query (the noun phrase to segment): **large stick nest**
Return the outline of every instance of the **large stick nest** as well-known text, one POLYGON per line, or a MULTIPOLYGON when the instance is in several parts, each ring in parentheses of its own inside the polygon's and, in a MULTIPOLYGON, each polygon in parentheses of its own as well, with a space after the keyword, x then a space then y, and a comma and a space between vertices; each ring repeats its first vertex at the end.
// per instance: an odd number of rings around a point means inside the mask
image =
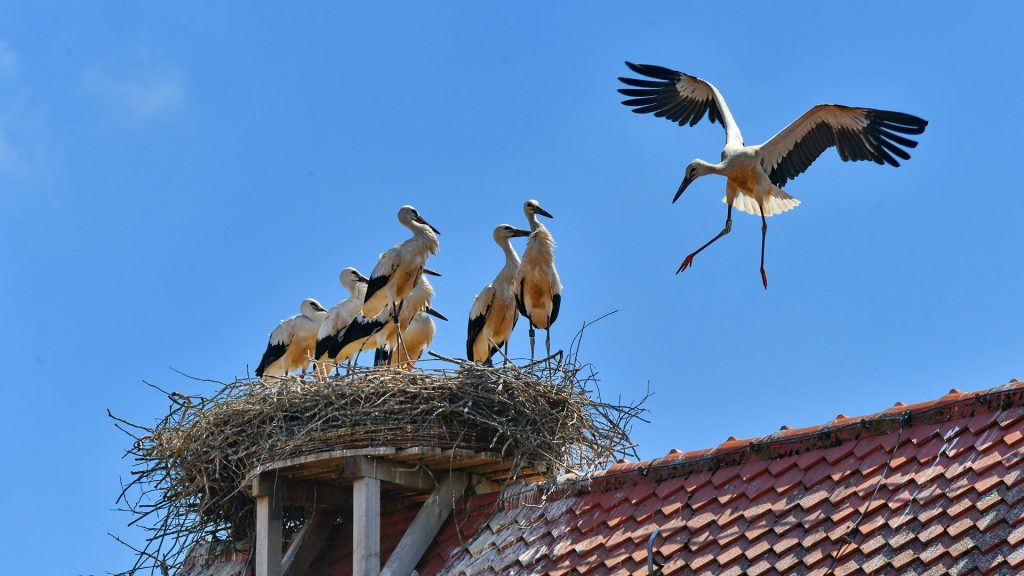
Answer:
POLYGON ((118 504, 134 515, 132 522, 150 532, 144 546, 134 547, 139 560, 125 575, 143 570, 168 572, 178 566, 189 548, 203 538, 244 540, 253 526, 254 500, 240 489, 246 477, 261 465, 282 459, 325 450, 379 446, 404 447, 423 446, 496 452, 512 462, 513 475, 529 466, 554 474, 602 469, 632 449, 629 426, 643 411, 640 405, 614 405, 602 401, 596 387, 596 376, 589 365, 549 361, 524 366, 486 367, 448 359, 455 368, 408 372, 386 368, 356 368, 346 376, 325 378, 245 380, 224 383, 210 396, 167 393, 171 403, 167 414, 153 427, 139 426, 117 418, 119 427, 135 439, 127 454, 135 460, 132 480, 123 490, 118 504))

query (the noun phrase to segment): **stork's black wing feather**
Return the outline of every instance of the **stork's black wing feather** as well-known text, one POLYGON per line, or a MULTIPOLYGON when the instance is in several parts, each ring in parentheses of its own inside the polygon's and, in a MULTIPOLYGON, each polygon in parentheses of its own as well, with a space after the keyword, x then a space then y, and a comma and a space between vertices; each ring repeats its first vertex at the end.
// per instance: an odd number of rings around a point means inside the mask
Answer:
POLYGON ((387 274, 369 278, 367 288, 364 298, 364 302, 369 302, 372 296, 377 292, 386 286, 390 278, 390 274, 387 274))
POLYGON ((560 304, 561 298, 560 294, 556 293, 557 294, 552 294, 552 309, 548 324, 549 327, 555 322, 558 316, 560 309, 560 304))
POLYGON ((899 134, 917 135, 923 133, 928 122, 911 114, 866 108, 854 108, 837 105, 817 105, 760 147, 758 157, 773 184, 779 187, 801 174, 827 149, 835 146, 842 161, 860 161, 867 160, 896 167, 900 165, 899 159, 908 160, 911 155, 902 148, 916 148, 917 142, 899 134))
POLYGON ((267 368, 275 362, 284 356, 287 350, 287 345, 284 343, 273 344, 268 342, 267 348, 261 359, 259 366, 256 368, 255 373, 257 377, 262 377, 267 368))
POLYGON ((314 356, 315 359, 320 360, 323 356, 329 352, 331 343, 337 340, 337 335, 330 335, 316 341, 314 356))
POLYGON ((634 113, 652 113, 657 117, 663 117, 680 125, 694 126, 707 114, 711 123, 722 123, 722 114, 718 107, 713 89, 706 81, 680 72, 659 66, 626 62, 627 66, 634 72, 655 80, 621 77, 620 81, 631 87, 617 90, 622 94, 631 98, 621 102, 625 105, 633 107, 634 113))
POLYGON ((475 317, 470 317, 468 321, 468 333, 466 345, 467 347, 467 354, 466 358, 471 361, 478 361, 473 356, 473 349, 475 341, 482 331, 483 328, 486 323, 487 316, 490 306, 483 313, 475 317))
POLYGON ((384 327, 384 322, 379 320, 366 318, 360 315, 349 324, 345 331, 338 336, 329 349, 328 353, 331 358, 335 358, 349 343, 356 342, 371 336, 384 327))

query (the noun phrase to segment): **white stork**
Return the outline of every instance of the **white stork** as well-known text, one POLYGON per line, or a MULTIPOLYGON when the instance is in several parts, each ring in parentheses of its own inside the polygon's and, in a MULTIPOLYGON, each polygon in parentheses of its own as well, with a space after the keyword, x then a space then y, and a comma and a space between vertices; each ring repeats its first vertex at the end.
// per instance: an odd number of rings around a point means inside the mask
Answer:
POLYGON ((524 205, 524 212, 530 224, 531 233, 518 270, 513 280, 518 311, 531 323, 529 331, 532 361, 534 354, 535 328, 545 329, 547 355, 550 356, 550 327, 556 320, 559 312, 562 286, 554 262, 553 252, 555 244, 552 236, 545 226, 537 220, 537 214, 550 218, 554 217, 542 208, 537 201, 530 199, 524 205))
MULTIPOLYGON (((419 355, 423 353, 434 335, 432 330, 424 342, 425 333, 421 330, 417 336, 418 342, 407 341, 406 332, 417 315, 422 312, 446 321, 446 317, 430 307, 434 292, 431 283, 427 280, 426 275, 441 276, 437 273, 425 268, 423 274, 408 295, 399 304, 399 319, 398 326, 401 331, 402 341, 408 350, 410 355, 409 360, 418 360, 418 354, 414 357, 413 349, 422 345, 419 355)), ((396 335, 395 324, 386 322, 386 310, 378 316, 379 321, 374 327, 373 335, 376 349, 374 365, 399 365, 398 348, 398 343, 396 335)))
MULTIPOLYGON (((359 313, 362 307, 368 280, 354 268, 348 267, 341 271, 339 279, 342 286, 350 293, 350 297, 337 303, 329 309, 326 317, 318 331, 314 355, 315 360, 322 361, 329 360, 337 365, 344 361, 346 357, 328 357, 328 353, 331 343, 337 339, 359 313)), ((324 375, 329 374, 330 366, 324 365, 324 375)))
MULTIPOLYGON (((437 237, 438 231, 420 216, 414 207, 406 205, 401 207, 398 213, 398 221, 411 230, 413 236, 382 254, 370 277, 362 311, 365 317, 375 317, 387 307, 391 314, 392 323, 398 324, 399 319, 399 302, 408 295, 420 278, 423 267, 429 255, 436 254, 439 246, 437 237)), ((403 347, 400 329, 397 336, 399 347, 403 347)))
POLYGON ((270 336, 267 348, 255 373, 257 377, 267 376, 283 376, 296 369, 301 369, 303 374, 311 362, 311 356, 315 348, 317 332, 328 312, 314 299, 304 299, 300 306, 300 314, 283 320, 270 336))
POLYGON ((842 161, 870 160, 878 164, 900 165, 895 157, 908 161, 910 155, 901 147, 914 148, 918 143, 899 134, 917 135, 923 133, 928 121, 905 113, 837 105, 817 105, 762 145, 747 146, 720 92, 709 82, 668 68, 625 62, 632 71, 656 80, 619 77, 621 82, 633 87, 618 90, 630 99, 622 101, 637 113, 651 113, 682 125, 696 125, 707 112, 710 122, 720 122, 726 131, 726 143, 718 165, 697 159, 689 164, 673 200, 674 203, 695 179, 708 174, 727 176, 726 194, 723 200, 727 205, 727 218, 723 231, 685 258, 676 274, 691 266, 695 256, 731 230, 731 212, 733 207, 762 218, 761 273, 763 284, 767 289, 767 279, 764 266, 764 247, 767 225, 765 218, 795 208, 800 202, 781 189, 787 182, 802 173, 828 148, 835 146, 842 161))
POLYGON ((503 346, 507 347, 508 340, 515 326, 519 313, 517 306, 513 281, 520 265, 520 258, 511 244, 511 238, 529 236, 532 232, 515 228, 505 223, 496 227, 493 232, 493 238, 505 255, 505 263, 500 272, 475 298, 469 315, 467 343, 467 360, 490 365, 493 354, 503 346))
POLYGON ((431 315, 447 321, 447 319, 432 308, 428 307, 413 316, 407 326, 402 330, 403 340, 409 355, 409 360, 400 364, 398 355, 393 353, 394 345, 393 338, 386 346, 377 348, 375 355, 375 365, 380 366, 386 365, 399 366, 403 369, 410 370, 415 367, 415 362, 419 359, 429 346, 436 332, 436 327, 431 315))
MULTIPOLYGON (((395 324, 391 321, 389 309, 384 309, 375 317, 368 317, 359 313, 345 330, 331 343, 328 354, 332 353, 342 358, 352 358, 364 350, 392 345, 393 349, 398 349, 395 334, 395 324)), ((399 320, 398 324, 403 333, 416 313, 428 309, 433 295, 433 288, 424 275, 441 276, 436 272, 424 268, 420 279, 400 305, 399 320)), ((444 317, 435 312, 440 318, 444 317)))

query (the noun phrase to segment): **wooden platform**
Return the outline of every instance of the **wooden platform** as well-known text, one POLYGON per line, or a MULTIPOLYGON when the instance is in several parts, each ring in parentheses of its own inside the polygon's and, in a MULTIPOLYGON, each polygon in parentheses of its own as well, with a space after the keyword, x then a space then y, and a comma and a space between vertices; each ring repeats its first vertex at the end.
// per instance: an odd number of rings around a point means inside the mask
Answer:
POLYGON ((353 574, 357 576, 403 576, 410 573, 452 509, 455 500, 469 488, 478 493, 498 491, 510 481, 537 482, 545 479, 544 469, 527 467, 513 472, 514 462, 495 453, 430 447, 407 448, 370 447, 320 452, 277 461, 261 466, 249 474, 241 488, 256 498, 256 576, 301 576, 312 561, 334 523, 339 519, 350 522, 353 529, 353 574), (380 514, 388 505, 421 501, 423 506, 385 566, 380 566, 380 514), (304 507, 307 515, 306 523, 282 558, 282 522, 284 506, 304 507))
POLYGON ((391 447, 367 447, 369 448, 327 451, 276 461, 257 468, 246 479, 241 488, 251 493, 254 478, 262 474, 272 473, 278 477, 304 481, 329 486, 351 486, 353 478, 359 476, 355 460, 368 459, 379 464, 383 468, 390 468, 409 477, 425 474, 432 479, 453 471, 468 473, 496 484, 503 484, 509 481, 538 482, 545 479, 544 470, 532 467, 520 469, 517 477, 513 479, 513 461, 492 452, 424 447, 398 449, 391 447))

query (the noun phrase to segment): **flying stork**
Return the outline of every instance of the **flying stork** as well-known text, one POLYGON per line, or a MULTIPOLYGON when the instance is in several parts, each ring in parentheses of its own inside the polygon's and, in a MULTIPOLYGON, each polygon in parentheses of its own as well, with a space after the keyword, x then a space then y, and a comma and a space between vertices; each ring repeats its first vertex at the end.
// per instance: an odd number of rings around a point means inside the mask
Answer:
POLYGON ((515 326, 519 313, 517 305, 513 280, 520 265, 520 258, 511 244, 511 238, 529 236, 532 232, 515 228, 505 223, 493 229, 493 239, 505 254, 505 263, 500 272, 475 298, 469 315, 467 343, 467 360, 490 365, 493 354, 503 346, 507 347, 508 340, 515 326))
POLYGON ((550 356, 550 327, 556 320, 559 312, 562 286, 554 264, 553 252, 555 244, 552 236, 545 226, 538 221, 537 215, 553 218, 551 214, 540 207, 538 201, 531 199, 524 204, 524 212, 530 224, 531 233, 518 270, 513 280, 518 311, 531 323, 529 331, 532 360, 534 356, 535 328, 545 329, 547 355, 550 356))
POLYGON ((328 312, 317 300, 309 298, 301 302, 299 314, 281 321, 279 325, 270 335, 268 345, 255 372, 257 377, 270 376, 283 376, 296 369, 301 369, 303 374, 311 362, 311 356, 315 348, 317 332, 328 312))
POLYGON ((842 161, 870 160, 878 164, 900 165, 897 159, 908 160, 911 156, 902 148, 915 148, 917 142, 899 134, 916 135, 923 133, 928 122, 910 114, 875 109, 837 105, 817 105, 763 144, 746 147, 739 129, 720 92, 709 82, 668 68, 625 62, 631 71, 655 80, 621 77, 620 81, 632 87, 619 89, 620 93, 631 98, 622 102, 638 113, 653 113, 680 125, 694 126, 707 114, 710 121, 722 123, 726 133, 726 142, 718 165, 697 159, 689 164, 674 197, 674 203, 695 179, 708 174, 727 176, 726 194, 723 200, 727 205, 727 220, 721 232, 684 259, 676 274, 691 266, 695 256, 731 230, 732 207, 762 218, 761 277, 767 290, 767 279, 764 266, 764 245, 767 228, 766 217, 788 211, 800 203, 780 188, 790 180, 801 174, 828 148, 835 146, 842 161))
MULTIPOLYGON (((398 213, 398 221, 412 231, 413 236, 382 254, 370 277, 362 311, 363 315, 369 318, 375 317, 386 307, 390 310, 392 322, 397 325, 399 321, 399 302, 411 292, 421 275, 422 269, 429 255, 436 254, 439 247, 437 236, 438 230, 421 217, 414 207, 406 205, 401 207, 398 213)), ((399 348, 404 347, 400 329, 397 336, 399 348)))
MULTIPOLYGON (((318 331, 314 355, 315 359, 322 362, 328 360, 337 365, 344 361, 344 357, 327 357, 331 343, 337 339, 359 313, 362 307, 368 281, 360 272, 351 266, 341 271, 339 279, 342 286, 350 292, 350 297, 337 303, 329 309, 327 315, 318 331)), ((323 375, 327 375, 330 371, 330 366, 324 365, 323 375)))

